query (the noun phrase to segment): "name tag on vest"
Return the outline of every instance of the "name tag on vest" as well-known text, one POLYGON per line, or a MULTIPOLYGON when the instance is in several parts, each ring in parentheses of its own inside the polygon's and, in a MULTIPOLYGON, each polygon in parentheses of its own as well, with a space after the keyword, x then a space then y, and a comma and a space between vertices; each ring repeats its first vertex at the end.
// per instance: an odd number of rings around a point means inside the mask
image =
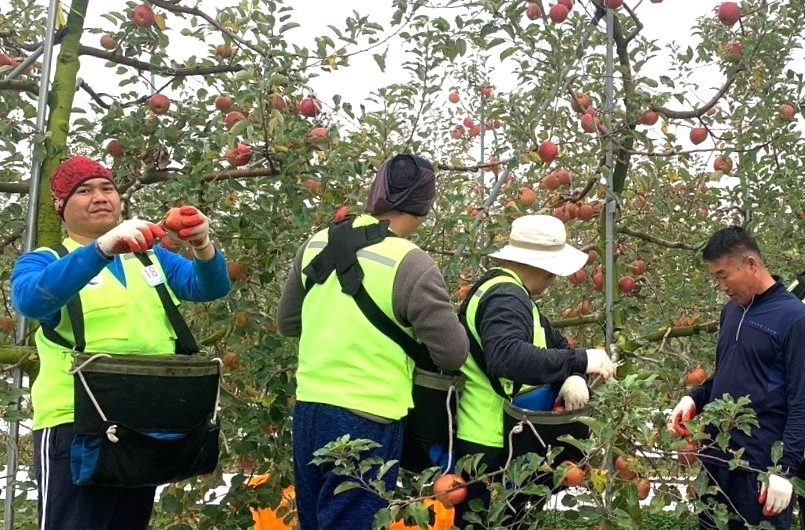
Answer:
POLYGON ((163 283, 164 283, 164 279, 154 265, 149 265, 151 266, 144 267, 142 273, 145 279, 149 286, 154 287, 163 283))

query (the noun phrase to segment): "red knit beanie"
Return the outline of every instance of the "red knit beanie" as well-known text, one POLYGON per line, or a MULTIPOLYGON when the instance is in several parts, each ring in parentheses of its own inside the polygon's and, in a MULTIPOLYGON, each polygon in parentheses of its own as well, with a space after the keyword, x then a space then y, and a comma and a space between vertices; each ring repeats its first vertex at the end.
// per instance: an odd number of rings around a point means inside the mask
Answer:
POLYGON ((115 184, 114 176, 110 170, 90 158, 80 155, 75 155, 65 160, 54 170, 50 182, 51 192, 56 210, 63 218, 63 208, 69 198, 83 182, 96 178, 103 178, 115 184))

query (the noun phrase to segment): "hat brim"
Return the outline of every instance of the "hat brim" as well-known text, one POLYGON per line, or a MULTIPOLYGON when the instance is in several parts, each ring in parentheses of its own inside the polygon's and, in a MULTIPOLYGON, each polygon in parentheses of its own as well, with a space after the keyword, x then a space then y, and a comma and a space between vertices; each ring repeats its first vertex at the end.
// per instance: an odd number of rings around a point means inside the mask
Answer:
POLYGON ((532 250, 508 245, 488 256, 494 258, 519 263, 541 269, 556 275, 565 277, 571 275, 581 269, 589 259, 587 254, 567 244, 560 251, 544 251, 532 250))

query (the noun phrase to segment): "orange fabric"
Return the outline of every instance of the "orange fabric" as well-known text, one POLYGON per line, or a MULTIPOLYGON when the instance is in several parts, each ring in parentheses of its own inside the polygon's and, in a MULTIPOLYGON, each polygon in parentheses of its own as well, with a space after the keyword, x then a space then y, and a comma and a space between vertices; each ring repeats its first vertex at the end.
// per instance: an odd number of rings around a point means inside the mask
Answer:
MULTIPOLYGON (((452 530, 454 519, 454 509, 445 507, 442 503, 431 499, 427 499, 423 501, 423 505, 427 507, 434 505, 434 510, 436 515, 434 525, 427 527, 432 530, 452 530)), ((412 526, 406 525, 401 521, 396 521, 389 528, 389 530, 397 530, 418 529, 419 527, 415 525, 412 526)))
MULTIPOLYGON (((296 523, 294 518, 289 525, 283 522, 282 518, 276 516, 275 509, 269 508, 251 509, 252 516, 255 524, 253 530, 293 530, 296 523)), ((442 503, 431 499, 427 499, 422 502, 425 507, 433 506, 436 515, 434 525, 427 527, 432 530, 452 530, 454 518, 454 509, 445 507, 442 503)), ((283 497, 278 508, 287 506, 288 502, 294 500, 295 492, 292 485, 283 490, 283 497)), ((249 479, 248 485, 256 487, 266 482, 269 478, 268 474, 254 476, 249 479)), ((390 525, 389 530, 400 530, 417 529, 420 527, 405 525, 401 520, 390 525)))
MULTIPOLYGON (((269 508, 262 508, 258 509, 250 508, 254 523, 254 530, 293 530, 296 525, 295 517, 291 519, 290 524, 286 524, 281 517, 277 516, 275 509, 269 508)), ((293 500, 295 496, 295 492, 293 486, 288 486, 283 490, 282 499, 277 508, 283 508, 287 506, 289 501, 293 500)), ((268 474, 254 475, 248 480, 247 484, 251 486, 256 487, 266 482, 269 478, 268 474)))

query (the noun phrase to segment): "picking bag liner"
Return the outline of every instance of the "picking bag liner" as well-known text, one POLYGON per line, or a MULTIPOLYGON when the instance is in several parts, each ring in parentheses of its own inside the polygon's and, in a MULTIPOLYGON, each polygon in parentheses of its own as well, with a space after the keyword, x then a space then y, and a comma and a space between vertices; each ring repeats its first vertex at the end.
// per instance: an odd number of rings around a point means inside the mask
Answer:
POLYGON ((446 467, 443 461, 452 449, 452 441, 455 435, 458 400, 466 379, 461 373, 435 372, 415 367, 413 380, 412 395, 414 405, 406 418, 401 466, 414 472, 419 472, 435 465, 446 467))
POLYGON ((213 471, 217 465, 219 453, 218 441, 220 429, 217 413, 221 367, 220 360, 178 355, 127 355, 76 353, 73 360, 75 416, 75 435, 71 448, 71 469, 74 484, 126 487, 157 486, 213 471))
POLYGON ((532 452, 544 457, 548 455, 549 448, 562 447, 562 451, 553 459, 556 464, 569 460, 579 463, 585 455, 578 448, 558 439, 563 436, 571 436, 580 440, 589 438, 590 432, 589 427, 578 419, 590 415, 592 411, 588 406, 574 411, 558 412, 525 409, 514 403, 523 401, 518 397, 525 396, 530 392, 541 392, 541 386, 518 395, 513 401, 504 401, 504 448, 511 453, 513 458, 532 452))

